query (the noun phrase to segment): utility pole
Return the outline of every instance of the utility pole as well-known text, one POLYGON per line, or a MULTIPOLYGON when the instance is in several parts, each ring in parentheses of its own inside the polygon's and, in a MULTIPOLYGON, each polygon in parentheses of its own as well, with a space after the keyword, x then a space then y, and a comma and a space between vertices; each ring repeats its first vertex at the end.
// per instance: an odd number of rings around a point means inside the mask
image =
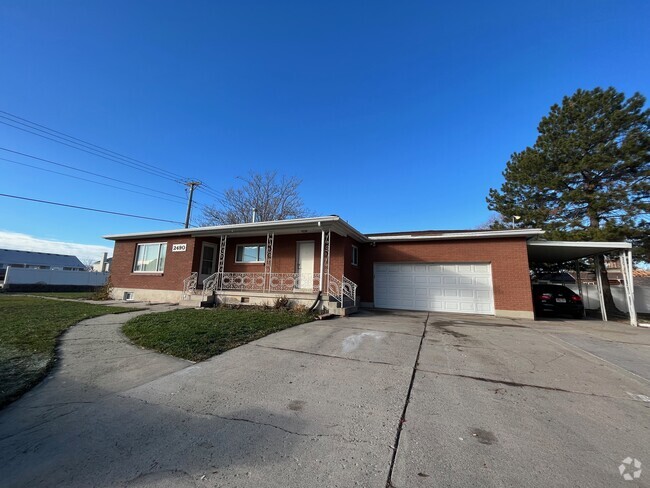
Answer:
POLYGON ((190 217, 191 216, 192 204, 194 189, 202 184, 200 181, 189 181, 185 183, 189 188, 188 203, 184 227, 187 228, 189 227, 190 217))

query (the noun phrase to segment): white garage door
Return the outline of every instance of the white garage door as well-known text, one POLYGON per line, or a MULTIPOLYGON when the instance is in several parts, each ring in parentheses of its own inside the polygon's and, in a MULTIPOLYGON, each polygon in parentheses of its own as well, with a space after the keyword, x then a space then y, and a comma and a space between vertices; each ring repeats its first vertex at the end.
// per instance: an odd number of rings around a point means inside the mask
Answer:
POLYGON ((409 264, 375 263, 374 272, 374 303, 377 308, 385 308, 415 310, 485 314, 494 314, 493 290, 490 264, 409 264))

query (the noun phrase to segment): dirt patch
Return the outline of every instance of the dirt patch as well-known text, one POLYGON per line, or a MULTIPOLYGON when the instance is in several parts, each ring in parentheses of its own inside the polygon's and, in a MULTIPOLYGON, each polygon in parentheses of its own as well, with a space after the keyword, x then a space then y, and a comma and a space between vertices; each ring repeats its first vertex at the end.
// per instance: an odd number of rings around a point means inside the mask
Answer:
POLYGON ((299 411, 303 410, 304 406, 306 405, 306 401, 297 400, 293 400, 288 404, 288 408, 293 411, 299 411))
POLYGON ((481 444, 489 445, 496 444, 497 440, 496 436, 492 432, 478 428, 474 428, 471 431, 471 435, 481 444))
POLYGON ((468 338, 468 335, 449 328, 450 327, 462 327, 454 322, 447 321, 445 322, 435 322, 429 325, 438 330, 442 333, 453 336, 455 338, 459 339, 468 338))

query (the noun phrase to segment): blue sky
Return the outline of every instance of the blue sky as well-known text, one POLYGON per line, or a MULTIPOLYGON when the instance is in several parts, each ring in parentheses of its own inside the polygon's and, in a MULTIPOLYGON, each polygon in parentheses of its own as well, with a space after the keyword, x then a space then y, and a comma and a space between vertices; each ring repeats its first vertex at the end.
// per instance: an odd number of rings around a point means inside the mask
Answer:
MULTIPOLYGON (((362 232, 476 227, 490 217, 484 201, 490 187, 501 185, 501 173, 510 154, 535 142, 537 124, 552 104, 579 88, 613 86, 629 95, 636 91, 650 96, 650 38, 647 27, 650 5, 647 1, 441 2, 305 2, 37 1, 0 2, 0 109, 184 176, 201 179, 218 191, 233 185, 250 171, 273 171, 301 178, 305 204, 315 214, 339 214, 362 232)), ((0 160, 0 192, 116 211, 183 221, 185 208, 181 198, 174 203, 75 180, 0 160)), ((0 246, 11 247, 12 232, 64 242, 103 245, 102 234, 166 229, 175 225, 103 215, 0 198, 0 246)), ((0 146, 184 197, 182 185, 104 160, 0 124, 0 146)), ((0 151, 1 157, 93 179, 97 179, 20 156, 0 151)), ((198 191, 197 201, 210 204, 212 197, 198 191)))

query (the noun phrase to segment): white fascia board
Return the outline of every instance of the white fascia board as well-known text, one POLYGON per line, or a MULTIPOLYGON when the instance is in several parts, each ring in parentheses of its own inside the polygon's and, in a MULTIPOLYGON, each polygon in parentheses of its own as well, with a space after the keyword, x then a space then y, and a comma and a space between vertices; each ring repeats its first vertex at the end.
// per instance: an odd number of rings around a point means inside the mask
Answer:
POLYGON ((615 249, 631 249, 633 244, 626 242, 608 242, 604 241, 600 242, 596 241, 553 241, 533 240, 528 242, 528 246, 541 247, 551 247, 582 248, 602 249, 606 250, 615 249))
POLYGON ((306 228, 327 230, 331 229, 342 235, 350 234, 358 240, 366 241, 366 237, 336 215, 287 220, 238 224, 232 225, 214 226, 138 233, 107 235, 102 237, 111 240, 122 240, 174 236, 193 236, 214 235, 246 233, 256 232, 263 233, 284 230, 294 230, 299 231, 306 228))
POLYGON ((411 241, 434 240, 470 239, 509 237, 531 237, 544 234, 544 231, 540 229, 519 229, 517 230, 505 230, 477 232, 453 232, 435 235, 411 235, 407 234, 403 235, 375 236, 367 236, 368 240, 377 242, 384 241, 411 241))

